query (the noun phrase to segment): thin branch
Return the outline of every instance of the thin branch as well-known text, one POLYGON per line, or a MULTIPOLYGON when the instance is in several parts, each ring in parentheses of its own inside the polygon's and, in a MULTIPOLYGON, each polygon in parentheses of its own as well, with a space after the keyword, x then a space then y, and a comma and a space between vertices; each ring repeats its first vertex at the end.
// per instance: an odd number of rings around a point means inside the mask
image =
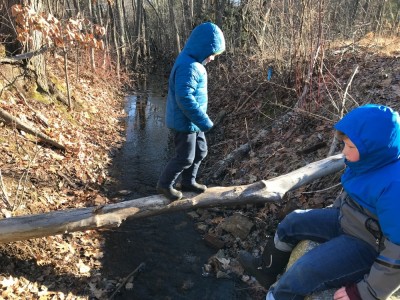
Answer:
POLYGON ((26 188, 28 179, 28 175, 32 165, 36 158, 39 152, 40 151, 36 151, 34 157, 29 161, 29 165, 23 173, 18 183, 17 190, 16 188, 16 193, 14 203, 11 211, 13 212, 18 209, 22 202, 24 198, 26 188))
POLYGON ((0 64, 9 63, 14 63, 18 62, 22 60, 29 59, 31 58, 42 54, 49 50, 49 47, 45 46, 42 46, 40 49, 22 54, 16 55, 11 57, 1 58, 0 60, 0 64))
POLYGON ((341 107, 340 116, 341 119, 343 117, 345 104, 348 92, 349 87, 350 87, 353 80, 358 71, 359 66, 357 65, 346 87, 345 92, 343 96, 341 107))
POLYGON ((12 206, 10 202, 8 197, 8 193, 4 184, 2 175, 0 169, 0 188, 2 195, 2 199, 3 201, 6 205, 8 210, 11 210, 12 206))
POLYGON ((137 273, 143 270, 145 266, 145 264, 143 261, 139 266, 126 277, 125 278, 120 284, 117 288, 109 298, 109 300, 112 300, 117 293, 125 284, 129 279, 131 277, 137 273))
MULTIPOLYGON (((344 109, 347 96, 349 88, 355 76, 358 71, 359 66, 357 65, 348 83, 347 84, 343 97, 340 110, 340 118, 342 118, 344 114, 344 109)), ((335 135, 332 141, 328 155, 329 156, 333 154, 336 148, 338 141, 337 137, 335 135)))

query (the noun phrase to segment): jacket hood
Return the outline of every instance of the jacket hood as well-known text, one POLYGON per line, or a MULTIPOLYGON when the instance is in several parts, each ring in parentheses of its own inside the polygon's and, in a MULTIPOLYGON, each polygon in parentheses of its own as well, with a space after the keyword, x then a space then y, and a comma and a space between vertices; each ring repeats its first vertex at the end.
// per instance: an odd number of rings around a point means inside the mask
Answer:
POLYGON ((188 39, 182 51, 192 57, 198 62, 202 62, 211 55, 218 54, 222 53, 225 49, 225 41, 224 36, 220 28, 215 24, 210 22, 206 22, 199 25, 193 30, 188 39))
POLYGON ((383 105, 367 104, 359 107, 353 110, 343 117, 334 127, 337 130, 341 131, 346 134, 358 149, 360 156, 360 160, 356 162, 350 162, 346 160, 346 165, 355 173, 359 174, 382 167, 400 159, 400 123, 399 114, 388 107, 383 105))

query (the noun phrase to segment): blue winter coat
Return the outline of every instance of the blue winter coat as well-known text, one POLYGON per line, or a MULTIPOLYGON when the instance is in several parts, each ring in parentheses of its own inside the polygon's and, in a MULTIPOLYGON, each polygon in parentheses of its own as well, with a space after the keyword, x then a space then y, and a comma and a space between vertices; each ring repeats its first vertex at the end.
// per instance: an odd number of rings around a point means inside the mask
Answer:
POLYGON ((207 72, 202 63, 205 59, 212 55, 222 53, 225 49, 225 42, 223 34, 219 27, 211 22, 207 22, 199 25, 193 30, 183 49, 177 58, 174 65, 169 78, 169 86, 167 99, 166 120, 167 127, 180 132, 193 132, 206 131, 212 128, 213 123, 207 114, 208 97, 207 86, 207 72))
POLYGON ((400 269, 400 219, 399 215, 400 209, 400 121, 399 114, 388 107, 370 104, 354 109, 335 125, 336 129, 345 133, 358 149, 361 158, 356 162, 346 162, 347 167, 341 178, 344 189, 350 197, 362 207, 360 210, 343 202, 341 208, 341 225, 345 232, 360 238, 376 248, 379 253, 369 272, 361 281, 356 284, 362 299, 367 300, 386 299, 399 287, 400 269), (368 224, 371 214, 379 223, 383 236, 370 233, 368 224))
POLYGON ((335 125, 335 129, 339 130, 346 134, 355 145, 360 153, 360 159, 356 162, 352 162, 346 161, 347 167, 341 179, 344 188, 351 198, 370 211, 378 217, 384 235, 393 243, 400 245, 400 220, 399 216, 400 210, 400 119, 398 113, 389 108, 390 107, 369 104, 357 108, 349 113, 335 125))

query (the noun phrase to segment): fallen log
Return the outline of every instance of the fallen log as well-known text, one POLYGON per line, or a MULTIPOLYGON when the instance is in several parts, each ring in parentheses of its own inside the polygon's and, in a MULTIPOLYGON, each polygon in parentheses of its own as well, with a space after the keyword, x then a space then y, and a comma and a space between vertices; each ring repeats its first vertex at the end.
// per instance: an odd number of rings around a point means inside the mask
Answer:
POLYGON ((218 161, 212 168, 210 172, 212 179, 216 179, 226 172, 227 166, 240 159, 249 153, 251 149, 251 146, 257 142, 257 141, 264 140, 267 135, 269 134, 269 130, 261 130, 253 140, 248 142, 248 143, 242 145, 229 154, 227 157, 222 160, 218 161))
POLYGON ((186 194, 184 199, 177 201, 171 202, 162 195, 157 195, 101 206, 77 209, 73 209, 33 215, 9 218, 0 220, 0 243, 4 243, 78 231, 103 228, 118 227, 126 218, 141 218, 190 209, 224 206, 230 206, 281 201, 284 195, 288 192, 310 183, 317 179, 339 171, 344 167, 343 156, 339 154, 307 165, 299 169, 284 175, 267 180, 262 180, 252 184, 246 185, 226 187, 210 187, 205 193, 197 195, 190 193, 186 194))
POLYGON ((41 139, 41 141, 64 151, 65 151, 65 146, 52 139, 48 136, 40 131, 36 129, 31 127, 27 124, 15 117, 10 114, 6 111, 0 108, 0 119, 4 120, 6 124, 9 124, 16 127, 17 129, 22 130, 35 136, 41 139))

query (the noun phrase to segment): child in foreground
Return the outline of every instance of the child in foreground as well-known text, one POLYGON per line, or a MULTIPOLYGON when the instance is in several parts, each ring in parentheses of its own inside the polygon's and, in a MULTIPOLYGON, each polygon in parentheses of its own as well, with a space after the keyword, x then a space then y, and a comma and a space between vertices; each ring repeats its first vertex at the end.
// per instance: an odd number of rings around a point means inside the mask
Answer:
POLYGON ((346 168, 341 178, 344 191, 331 207, 320 209, 296 210, 286 216, 278 226, 273 240, 268 241, 261 257, 256 258, 246 251, 240 252, 238 259, 247 273, 255 276, 259 283, 269 289, 266 300, 297 300, 318 291, 334 288, 338 289, 334 295, 334 300, 367 300, 386 299, 400 287, 400 115, 387 106, 370 104, 356 108, 343 117, 335 126, 337 136, 344 144, 343 153, 345 158, 346 168), (271 287, 288 262, 291 251, 302 240, 312 240, 321 244, 300 257, 279 279, 276 284, 271 287))

